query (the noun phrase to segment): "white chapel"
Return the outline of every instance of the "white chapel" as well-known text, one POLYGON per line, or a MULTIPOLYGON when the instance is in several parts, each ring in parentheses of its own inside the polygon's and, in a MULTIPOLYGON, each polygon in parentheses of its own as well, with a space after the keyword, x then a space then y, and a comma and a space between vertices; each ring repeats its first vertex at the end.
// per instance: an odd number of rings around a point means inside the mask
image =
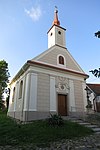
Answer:
POLYGON ((65 36, 66 32, 66 29, 60 26, 60 22, 58 19, 58 10, 56 9, 54 13, 54 18, 53 23, 51 27, 48 32, 48 49, 36 57, 32 59, 27 61, 15 76, 11 82, 10 85, 11 92, 10 93, 10 99, 8 112, 8 116, 10 116, 19 120, 24 121, 28 121, 42 119, 47 118, 50 114, 58 114, 62 116, 79 115, 80 115, 86 112, 87 99, 86 94, 86 80, 89 76, 83 71, 79 65, 72 56, 66 47, 66 40, 65 36))

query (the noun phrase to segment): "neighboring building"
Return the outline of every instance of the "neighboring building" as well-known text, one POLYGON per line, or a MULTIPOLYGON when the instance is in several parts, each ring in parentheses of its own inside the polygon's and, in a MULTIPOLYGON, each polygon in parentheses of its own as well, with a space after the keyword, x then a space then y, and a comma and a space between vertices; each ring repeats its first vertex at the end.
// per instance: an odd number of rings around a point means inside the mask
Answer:
POLYGON ((82 115, 86 110, 87 101, 86 90, 85 91, 86 85, 86 80, 88 77, 81 68, 71 55, 66 47, 66 42, 65 33, 66 29, 60 26, 60 23, 58 19, 58 12, 56 9, 54 19, 52 27, 49 29, 48 34, 48 50, 44 51, 43 53, 31 60, 28 60, 23 66, 13 79, 9 86, 11 87, 10 100, 8 114, 10 116, 23 121, 27 121, 41 119, 48 117, 50 113, 55 114, 55 113, 59 114, 63 116, 72 115, 82 115))
POLYGON ((92 102, 94 107, 94 111, 99 112, 100 112, 100 84, 92 84, 88 83, 87 86, 89 87, 90 91, 91 91, 89 97, 90 95, 91 102, 92 102))

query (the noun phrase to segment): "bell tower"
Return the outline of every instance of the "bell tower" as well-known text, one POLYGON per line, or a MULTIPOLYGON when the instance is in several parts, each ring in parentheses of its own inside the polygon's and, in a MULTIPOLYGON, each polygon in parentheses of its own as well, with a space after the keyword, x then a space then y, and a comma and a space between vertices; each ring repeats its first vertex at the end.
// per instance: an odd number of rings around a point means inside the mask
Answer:
POLYGON ((52 25, 53 26, 49 29, 48 34, 48 48, 53 47, 51 46, 58 45, 64 47, 66 47, 66 42, 64 41, 66 41, 65 37, 65 33, 66 29, 62 28, 60 25, 60 21, 58 19, 58 11, 56 6, 55 8, 54 15, 54 19, 52 25))

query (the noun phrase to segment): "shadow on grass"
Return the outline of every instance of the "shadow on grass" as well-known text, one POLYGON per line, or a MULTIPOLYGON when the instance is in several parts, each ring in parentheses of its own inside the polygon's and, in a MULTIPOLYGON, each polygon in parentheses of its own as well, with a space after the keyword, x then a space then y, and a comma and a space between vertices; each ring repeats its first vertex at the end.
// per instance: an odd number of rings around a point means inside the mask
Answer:
POLYGON ((80 125, 76 123, 73 123, 68 121, 64 121, 64 125, 60 127, 58 126, 53 127, 53 126, 48 125, 46 121, 45 120, 37 121, 33 121, 32 123, 24 124, 18 124, 12 119, 7 117, 6 114, 0 114, 0 145, 10 145, 14 146, 18 145, 18 146, 22 145, 26 145, 33 144, 34 146, 38 145, 39 146, 48 146, 50 142, 61 141, 59 140, 66 139, 71 139, 75 137, 79 137, 86 136, 93 133, 94 132, 90 129, 80 125))

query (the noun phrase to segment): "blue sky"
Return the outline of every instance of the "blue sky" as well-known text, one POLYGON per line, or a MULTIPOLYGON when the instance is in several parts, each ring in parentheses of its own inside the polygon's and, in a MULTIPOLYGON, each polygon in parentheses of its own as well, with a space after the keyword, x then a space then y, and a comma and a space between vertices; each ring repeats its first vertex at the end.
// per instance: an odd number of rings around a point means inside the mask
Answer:
POLYGON ((33 58, 47 49, 47 32, 51 26, 54 18, 54 7, 57 6, 59 12, 58 14, 61 26, 67 29, 66 32, 66 46, 69 51, 81 67, 86 73, 90 75, 90 78, 86 81, 91 82, 99 83, 100 79, 95 78, 89 71, 89 70, 100 67, 100 61, 99 63, 100 53, 100 39, 96 38, 93 34, 100 29, 100 0, 0 0, 0 60, 6 60, 9 65, 9 71, 12 79, 24 63, 28 60, 33 58))

